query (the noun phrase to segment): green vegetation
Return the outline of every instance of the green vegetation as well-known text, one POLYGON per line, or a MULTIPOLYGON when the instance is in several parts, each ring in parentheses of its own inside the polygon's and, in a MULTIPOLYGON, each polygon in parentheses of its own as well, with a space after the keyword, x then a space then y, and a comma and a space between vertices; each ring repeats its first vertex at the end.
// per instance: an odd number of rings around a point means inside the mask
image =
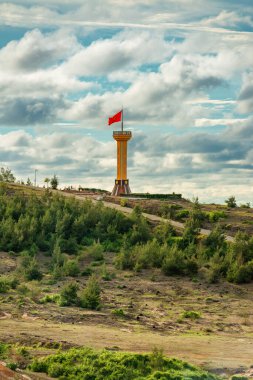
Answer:
POLYGON ((63 352, 40 359, 34 359, 29 368, 35 372, 43 372, 54 378, 69 380, 74 379, 86 380, 90 379, 97 380, 145 380, 154 380, 158 379, 163 380, 217 380, 220 378, 180 360, 165 357, 160 350, 155 349, 152 354, 135 354, 104 351, 96 351, 89 348, 80 348, 76 349, 71 349, 66 352, 63 352))
POLYGON ((0 170, 0 182, 4 182, 11 183, 15 182, 16 179, 13 174, 11 170, 8 168, 4 169, 6 168, 1 167, 0 170))
POLYGON ((95 310, 99 310, 101 306, 101 300, 100 295, 101 291, 99 283, 97 279, 93 274, 89 279, 86 286, 82 292, 81 294, 80 301, 80 306, 84 308, 95 310))
POLYGON ((194 311, 186 311, 182 314, 182 318, 184 318, 194 320, 201 318, 201 313, 194 311))
MULTIPOLYGON (((107 252, 114 252, 114 261, 116 268, 138 272, 144 269, 159 268, 165 275, 196 276, 200 274, 208 282, 217 282, 222 277, 233 283, 245 283, 253 280, 253 238, 246 234, 238 232, 233 243, 226 242, 223 232, 219 225, 215 223, 212 233, 206 237, 199 237, 199 229, 203 220, 207 217, 201 208, 198 199, 194 200, 193 205, 188 217, 183 234, 179 236, 169 223, 151 226, 143 216, 141 208, 136 206, 129 218, 116 210, 104 207, 100 202, 94 204, 88 200, 80 202, 75 199, 52 195, 48 189, 39 197, 34 195, 8 194, 6 184, 2 184, 0 191, 0 250, 5 251, 18 258, 16 277, 21 281, 41 281, 45 276, 56 282, 67 277, 91 276, 94 271, 105 281, 112 281, 113 273, 107 269, 104 263, 107 252), (41 255, 46 259, 46 265, 41 265, 41 255), (101 269, 95 269, 102 264, 101 269)), ((94 309, 99 309, 102 304, 100 297, 100 285, 98 279, 92 276, 84 290, 80 289, 75 283, 69 283, 59 291, 58 298, 53 300, 63 306, 76 306, 94 309)), ((11 278, 0 278, 0 293, 7 293, 15 284, 11 278)), ((223 210, 208 214, 208 219, 214 223, 225 215, 223 210)), ((181 212, 185 211, 169 207, 165 212, 181 212)), ((19 292, 28 290, 26 286, 19 286, 19 292)), ((41 302, 51 302, 48 298, 41 302)))
POLYGON ((58 185, 59 185, 59 181, 56 175, 55 175, 51 178, 50 182, 52 189, 57 189, 58 185))
POLYGON ((235 196, 230 196, 227 200, 225 200, 226 205, 227 203, 227 207, 232 208, 238 207, 237 206, 235 196))

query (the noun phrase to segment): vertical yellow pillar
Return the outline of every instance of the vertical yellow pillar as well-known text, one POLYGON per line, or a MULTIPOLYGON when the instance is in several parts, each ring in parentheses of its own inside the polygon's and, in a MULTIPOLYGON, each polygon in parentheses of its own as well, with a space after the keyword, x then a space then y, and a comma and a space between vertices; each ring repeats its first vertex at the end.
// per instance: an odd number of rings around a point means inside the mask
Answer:
POLYGON ((115 185, 112 194, 117 196, 121 194, 128 194, 132 191, 130 191, 129 182, 127 178, 127 142, 131 139, 132 135, 133 134, 129 131, 114 131, 113 133, 113 137, 117 142, 117 177, 115 181, 115 185))

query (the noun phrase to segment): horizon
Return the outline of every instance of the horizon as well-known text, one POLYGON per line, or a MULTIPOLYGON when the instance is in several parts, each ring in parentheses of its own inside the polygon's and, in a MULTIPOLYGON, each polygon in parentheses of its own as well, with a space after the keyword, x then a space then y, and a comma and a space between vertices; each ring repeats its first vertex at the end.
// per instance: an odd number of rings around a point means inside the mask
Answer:
POLYGON ((112 137, 113 130, 120 129, 120 124, 108 127, 107 120, 124 106, 124 126, 134 134, 128 145, 128 175, 132 192, 169 193, 180 193, 188 199, 198 197, 201 203, 222 203, 233 194, 238 203, 253 202, 252 190, 253 186, 252 110, 253 104, 253 3, 247 0, 239 2, 224 0, 219 1, 203 0, 190 1, 180 0, 155 1, 141 0, 127 3, 122 0, 90 1, 29 0, 13 0, 8 2, 0 2, 1 27, 0 58, 0 84, 2 95, 0 103, 1 149, 1 166, 9 167, 17 178, 26 181, 28 176, 33 182, 34 170, 38 169, 37 182, 43 185, 44 177, 59 176, 60 187, 69 186, 96 187, 112 191, 116 172, 116 144, 112 137))

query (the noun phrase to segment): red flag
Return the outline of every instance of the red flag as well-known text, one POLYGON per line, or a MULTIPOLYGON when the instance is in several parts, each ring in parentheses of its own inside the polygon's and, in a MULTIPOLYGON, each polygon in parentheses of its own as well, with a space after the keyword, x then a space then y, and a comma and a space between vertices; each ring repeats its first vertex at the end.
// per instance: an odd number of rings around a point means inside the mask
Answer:
POLYGON ((112 125, 111 124, 116 122, 120 122, 122 117, 122 109, 121 111, 115 114, 114 116, 110 117, 109 117, 108 121, 108 125, 112 125))

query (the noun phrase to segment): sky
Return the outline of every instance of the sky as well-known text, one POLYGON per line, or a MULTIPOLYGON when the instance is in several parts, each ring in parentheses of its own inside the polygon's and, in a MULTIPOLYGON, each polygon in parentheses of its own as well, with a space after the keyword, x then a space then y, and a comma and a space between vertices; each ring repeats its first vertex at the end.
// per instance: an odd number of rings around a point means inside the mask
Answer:
POLYGON ((69 186, 95 187, 112 190, 116 173, 116 143, 112 137, 113 129, 119 129, 120 125, 107 126, 108 118, 124 107, 124 128, 132 131, 133 137, 128 146, 128 175, 132 192, 168 193, 177 192, 189 199, 198 196, 201 202, 222 202, 233 194, 239 202, 253 202, 253 0, 119 0, 14 0, 0 3, 0 166, 9 167, 19 179, 34 178, 34 172, 37 168, 37 181, 43 186, 45 177, 59 176, 60 187, 69 186))

